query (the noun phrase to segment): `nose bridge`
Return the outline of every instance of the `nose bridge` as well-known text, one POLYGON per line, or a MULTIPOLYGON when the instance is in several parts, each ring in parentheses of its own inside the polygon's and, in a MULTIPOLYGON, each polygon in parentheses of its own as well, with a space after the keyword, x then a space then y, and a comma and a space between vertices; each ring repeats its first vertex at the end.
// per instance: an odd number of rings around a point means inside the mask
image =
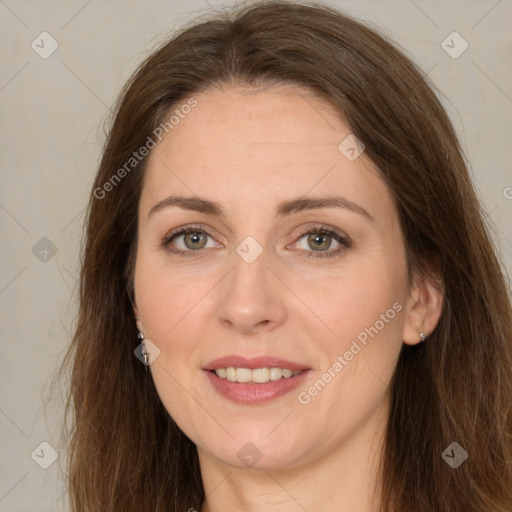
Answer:
POLYGON ((279 283, 273 282, 275 278, 268 268, 270 263, 267 253, 259 243, 252 237, 247 237, 236 247, 236 253, 232 255, 233 259, 232 271, 226 276, 219 299, 217 311, 218 318, 223 324, 235 327, 241 331, 250 332, 263 325, 273 328, 282 323, 286 315, 282 292, 279 287, 279 283))

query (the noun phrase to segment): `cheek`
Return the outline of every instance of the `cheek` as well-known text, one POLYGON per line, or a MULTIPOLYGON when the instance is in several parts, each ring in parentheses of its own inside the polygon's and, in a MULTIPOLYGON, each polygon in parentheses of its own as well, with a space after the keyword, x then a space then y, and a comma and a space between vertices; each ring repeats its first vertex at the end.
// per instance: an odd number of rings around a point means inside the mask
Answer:
POLYGON ((331 277, 315 284, 307 302, 330 330, 313 328, 313 319, 309 324, 310 335, 316 342, 317 348, 323 352, 321 373, 339 362, 330 372, 337 376, 333 379, 334 384, 319 402, 326 400, 325 404, 340 400, 339 390, 350 390, 350 398, 343 394, 342 402, 347 407, 358 409, 360 414, 374 401, 378 401, 382 392, 390 381, 402 346, 401 334, 405 309, 406 269, 398 254, 397 259, 385 258, 354 258, 337 277, 331 277))
POLYGON ((195 355, 200 347, 197 341, 201 339, 202 322, 198 321, 199 317, 209 318, 205 308, 207 304, 207 292, 212 286, 206 277, 198 278, 197 273, 193 275, 175 268, 171 269, 158 263, 156 259, 140 258, 137 263, 135 278, 136 299, 140 317, 143 322, 146 337, 156 344, 160 351, 159 357, 151 364, 150 369, 157 392, 166 409, 181 428, 189 433, 195 431, 194 425, 200 425, 204 418, 204 411, 188 398, 192 396, 199 396, 195 371, 199 372, 195 355))
POLYGON ((337 420, 327 426, 335 437, 340 422, 346 425, 348 430, 365 421, 383 401, 393 374, 402 345, 401 337, 405 297, 403 285, 405 271, 398 269, 392 271, 390 263, 384 265, 361 263, 336 278, 326 279, 323 286, 315 286, 315 292, 309 296, 311 307, 330 329, 331 333, 328 337, 320 335, 321 331, 313 328, 313 319, 309 324, 310 337, 315 340, 317 349, 324 354, 317 378, 328 383, 325 387, 315 380, 310 388, 302 389, 301 400, 310 400, 316 411, 327 411, 337 420))
MULTIPOLYGON (((400 266, 383 259, 376 261, 360 259, 355 258, 341 270, 334 272, 329 276, 324 276, 321 280, 311 283, 309 290, 308 303, 313 311, 317 313, 330 329, 334 339, 342 343, 352 340, 361 332, 377 323, 379 330, 390 334, 401 332, 399 310, 403 310, 405 298, 406 282, 406 270, 400 266), (385 319, 380 320, 383 314, 385 319)), ((305 287, 303 293, 307 291, 305 287)))
POLYGON ((205 275, 200 277, 197 273, 161 264, 157 259, 148 257, 138 259, 135 276, 135 283, 137 306, 148 336, 153 338, 156 343, 167 343, 169 339, 174 337, 174 333, 180 330, 181 325, 189 323, 191 317, 198 314, 201 310, 201 305, 213 283, 212 279, 205 275))

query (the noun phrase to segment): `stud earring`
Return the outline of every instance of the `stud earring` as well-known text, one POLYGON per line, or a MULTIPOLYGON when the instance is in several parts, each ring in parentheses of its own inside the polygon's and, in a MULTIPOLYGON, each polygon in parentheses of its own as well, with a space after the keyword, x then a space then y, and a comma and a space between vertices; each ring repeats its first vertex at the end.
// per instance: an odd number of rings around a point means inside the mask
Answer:
POLYGON ((419 332, 420 339, 420 343, 422 343, 426 340, 426 336, 423 332, 419 332))

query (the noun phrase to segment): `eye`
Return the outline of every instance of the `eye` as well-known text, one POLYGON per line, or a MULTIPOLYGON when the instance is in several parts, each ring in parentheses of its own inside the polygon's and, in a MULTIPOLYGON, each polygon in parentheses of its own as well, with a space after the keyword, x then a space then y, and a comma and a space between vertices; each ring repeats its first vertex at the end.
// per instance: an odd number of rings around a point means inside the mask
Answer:
POLYGON ((197 231, 188 232, 179 236, 183 238, 183 242, 187 248, 193 250, 198 249, 202 249, 206 246, 207 242, 207 234, 203 232, 197 231))
POLYGON ((351 246, 349 239, 338 231, 327 227, 317 226, 302 232, 298 242, 295 243, 303 250, 306 251, 309 258, 316 258, 333 257, 337 255, 345 249, 351 246), (336 247, 334 250, 329 250, 333 244, 333 240, 336 247))
POLYGON ((204 230, 203 226, 187 226, 189 227, 179 229, 170 233, 162 240, 162 244, 169 252, 185 256, 195 257, 197 252, 198 252, 202 249, 216 247, 215 243, 208 246, 208 239, 211 236, 204 230))
MULTIPOLYGON (((348 237, 334 229, 326 226, 315 226, 306 228, 302 230, 300 238, 292 245, 297 246, 310 258, 323 258, 336 256, 347 248, 351 247, 351 243, 348 237), (333 245, 333 241, 335 245, 335 250, 330 250, 333 245)), ((197 257, 203 254, 202 249, 217 247, 220 245, 214 241, 208 246, 208 240, 210 236, 206 231, 206 227, 202 225, 196 225, 179 228, 171 232, 162 240, 161 245, 170 253, 186 257, 197 257)))

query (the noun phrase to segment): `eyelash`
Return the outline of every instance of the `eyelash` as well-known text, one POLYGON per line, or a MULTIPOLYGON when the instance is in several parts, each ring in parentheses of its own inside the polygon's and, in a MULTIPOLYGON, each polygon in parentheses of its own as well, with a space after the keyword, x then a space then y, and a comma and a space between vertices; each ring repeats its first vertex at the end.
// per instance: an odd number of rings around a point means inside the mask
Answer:
MULTIPOLYGON (((341 244, 339 248, 333 251, 305 251, 308 258, 316 259, 336 257, 343 250, 351 247, 351 240, 337 231, 322 225, 320 226, 306 228, 301 231, 296 241, 298 241, 306 235, 311 234, 322 234, 327 235, 333 238, 341 244)), ((195 251, 189 250, 171 249, 169 245, 171 241, 179 236, 197 232, 203 232, 209 237, 206 226, 199 224, 195 225, 191 225, 185 228, 180 228, 167 234, 162 241, 161 244, 166 250, 175 255, 194 258, 199 256, 200 250, 195 251)))

